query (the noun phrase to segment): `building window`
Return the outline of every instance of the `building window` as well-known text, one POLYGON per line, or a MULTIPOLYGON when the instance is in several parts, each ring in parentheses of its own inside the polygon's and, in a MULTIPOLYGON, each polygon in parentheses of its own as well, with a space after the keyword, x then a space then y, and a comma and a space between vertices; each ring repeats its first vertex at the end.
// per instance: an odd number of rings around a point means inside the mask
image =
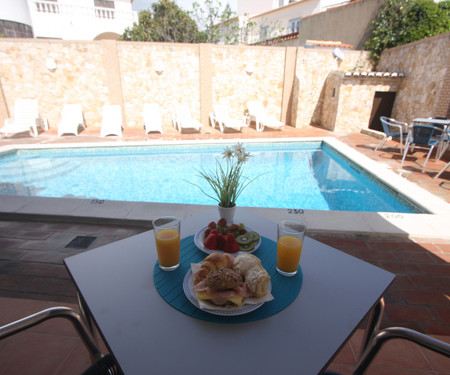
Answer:
POLYGON ((269 26, 261 26, 260 34, 261 40, 263 40, 268 39, 269 35, 269 26))
POLYGON ((297 18, 289 20, 289 27, 290 33, 298 32, 299 31, 300 21, 300 17, 297 18))
POLYGON ((94 0, 94 3, 95 7, 108 8, 110 8, 114 9, 115 7, 114 1, 110 0, 94 0))
POLYGON ((279 7, 285 6, 284 5, 284 0, 279 0, 279 7))
POLYGON ((95 10, 95 14, 97 18, 110 19, 115 19, 115 6, 114 1, 106 0, 94 0, 95 10))

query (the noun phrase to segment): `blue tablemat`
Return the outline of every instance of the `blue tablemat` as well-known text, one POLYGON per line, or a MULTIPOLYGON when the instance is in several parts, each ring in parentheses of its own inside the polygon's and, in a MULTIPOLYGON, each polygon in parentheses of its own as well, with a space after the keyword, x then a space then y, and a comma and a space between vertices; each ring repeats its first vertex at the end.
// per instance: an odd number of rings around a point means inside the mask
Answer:
POLYGON ((268 238, 261 237, 261 244, 259 249, 253 253, 256 256, 261 260, 263 266, 270 275, 272 284, 272 293, 274 300, 265 303, 259 308, 247 314, 236 316, 220 316, 208 313, 194 306, 186 297, 183 290, 183 280, 186 274, 191 269, 191 263, 200 263, 207 255, 196 247, 194 240, 194 236, 190 236, 181 240, 180 267, 174 271, 166 272, 161 270, 157 261, 154 270, 153 277, 156 288, 163 299, 173 307, 181 312, 197 319, 219 323, 241 323, 254 321, 266 318, 280 312, 296 299, 302 286, 303 278, 300 266, 297 273, 294 277, 285 277, 279 274, 276 270, 276 243, 268 238))

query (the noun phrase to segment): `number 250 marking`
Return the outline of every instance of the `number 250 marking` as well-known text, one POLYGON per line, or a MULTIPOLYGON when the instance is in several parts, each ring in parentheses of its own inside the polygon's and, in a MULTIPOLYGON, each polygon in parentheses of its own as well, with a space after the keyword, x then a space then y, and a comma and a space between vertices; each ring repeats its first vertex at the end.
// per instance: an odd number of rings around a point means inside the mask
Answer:
POLYGON ((304 214, 304 210, 300 209, 288 209, 287 212, 288 210, 288 214, 304 214))

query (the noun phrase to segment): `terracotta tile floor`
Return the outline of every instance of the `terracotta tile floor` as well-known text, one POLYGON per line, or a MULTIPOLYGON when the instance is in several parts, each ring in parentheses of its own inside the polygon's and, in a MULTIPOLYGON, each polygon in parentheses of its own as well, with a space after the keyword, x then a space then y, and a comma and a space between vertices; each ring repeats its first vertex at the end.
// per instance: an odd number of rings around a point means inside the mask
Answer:
MULTIPOLYGON (((77 236, 82 235, 97 237, 88 250, 142 232, 148 228, 104 225, 66 224, 51 222, 38 222, 14 221, 3 219, 0 223, 0 325, 30 314, 47 307, 61 304, 76 307, 75 289, 62 263, 64 258, 84 250, 65 247, 77 236)), ((396 325, 414 328, 450 343, 450 242, 437 238, 429 239, 367 238, 361 235, 313 234, 316 239, 397 274, 397 279, 386 294, 386 308, 382 327, 396 325)), ((172 129, 165 129, 165 135, 153 133, 146 137, 140 130, 126 130, 122 139, 111 137, 105 141, 138 141, 152 139, 177 140, 181 139, 306 137, 311 136, 334 136, 371 158, 386 164, 409 180, 450 202, 449 185, 450 170, 437 179, 432 178, 448 161, 448 153, 439 163, 431 159, 426 169, 421 169, 424 159, 424 151, 418 151, 408 156, 405 165, 401 166, 397 142, 389 142, 382 151, 374 152, 373 148, 379 142, 375 138, 362 134, 334 134, 318 128, 296 129, 288 127, 282 132, 268 129, 262 133, 257 133, 253 128, 246 129, 241 133, 229 131, 224 134, 210 128, 204 128, 201 133, 191 132, 181 135, 172 129)), ((0 341, 0 375, 21 374, 78 374, 90 363, 87 353, 67 322, 54 320, 5 340, 0 341)), ((403 341, 395 340, 386 345, 369 370, 367 374, 419 374, 423 375, 450 374, 450 360, 403 341)), ((77 137, 56 138, 54 130, 43 133, 38 138, 16 137, 0 140, 0 145, 12 144, 78 142, 105 142, 97 137, 99 128, 90 128, 77 137)), ((345 374, 349 374, 359 352, 362 330, 358 329, 352 338, 336 357, 330 368, 345 374)))

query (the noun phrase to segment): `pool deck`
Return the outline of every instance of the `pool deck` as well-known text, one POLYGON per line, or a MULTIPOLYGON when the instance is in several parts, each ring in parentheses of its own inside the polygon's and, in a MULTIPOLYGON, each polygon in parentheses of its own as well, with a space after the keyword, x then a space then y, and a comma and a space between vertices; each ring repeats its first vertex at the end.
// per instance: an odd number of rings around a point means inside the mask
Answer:
MULTIPOLYGON (((76 294, 75 289, 62 263, 64 258, 86 250, 67 246, 76 236, 91 236, 96 238, 87 250, 151 229, 148 215, 152 216, 162 209, 167 213, 167 206, 157 205, 150 207, 140 204, 131 209, 128 202, 89 202, 82 208, 72 208, 79 200, 42 198, 32 202, 25 198, 0 200, 1 221, 0 226, 0 325, 48 307, 62 304, 76 307, 76 294), (125 226, 122 218, 128 219, 125 226)), ((445 214, 394 217, 385 217, 376 213, 362 225, 362 218, 356 213, 331 213, 315 211, 303 214, 311 230, 309 235, 338 249, 397 274, 396 280, 386 294, 386 308, 382 327, 397 325, 412 328, 450 342, 450 264, 449 217, 445 214), (341 224, 353 220, 349 226, 341 224)), ((180 135, 175 130, 143 136, 143 131, 127 129, 121 139, 113 137, 102 139, 98 137, 99 128, 87 129, 78 137, 70 136, 58 138, 55 130, 43 133, 38 138, 18 137, 0 140, 0 146, 29 145, 86 144, 105 142, 119 144, 134 142, 218 140, 290 138, 303 137, 334 137, 373 161, 445 202, 450 203, 450 170, 442 174, 438 180, 432 178, 448 161, 448 154, 439 162, 430 159, 426 169, 422 169, 425 151, 418 150, 408 158, 402 168, 397 142, 389 142, 382 151, 372 151, 379 140, 366 134, 334 134, 318 128, 296 129, 287 126, 283 132, 267 129, 261 134, 250 128, 241 133, 229 131, 224 134, 210 128, 203 129, 202 133, 190 132, 180 135)), ((89 365, 89 358, 67 323, 52 321, 0 342, 0 374, 76 374, 89 365)), ((388 344, 372 365, 370 374, 449 374, 450 361, 411 344, 395 340, 388 344)), ((347 375, 355 362, 363 332, 359 329, 329 367, 347 375)), ((185 217, 191 213, 182 205, 170 205, 169 211, 185 217)), ((272 209, 259 210, 255 212, 276 221, 279 214, 272 209)))

